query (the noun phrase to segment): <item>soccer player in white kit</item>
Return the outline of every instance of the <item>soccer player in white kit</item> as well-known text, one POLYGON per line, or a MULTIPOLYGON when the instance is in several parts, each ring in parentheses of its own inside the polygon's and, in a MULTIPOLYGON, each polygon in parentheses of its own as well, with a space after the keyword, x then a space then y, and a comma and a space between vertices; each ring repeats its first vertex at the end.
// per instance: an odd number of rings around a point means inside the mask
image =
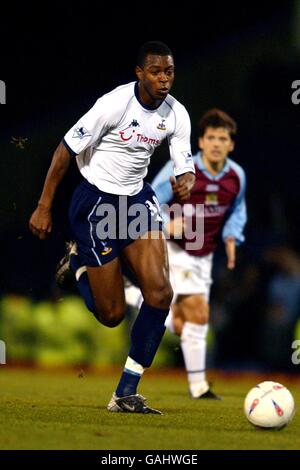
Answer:
POLYGON ((95 104, 67 133, 55 152, 45 182, 41 197, 29 223, 31 231, 41 239, 45 239, 51 232, 52 224, 51 209, 57 188, 69 166, 71 160, 75 155, 80 172, 84 178, 82 183, 76 188, 70 205, 69 216, 75 243, 69 244, 67 253, 60 266, 58 280, 62 281, 70 270, 74 273, 78 288, 88 307, 102 324, 112 328, 123 320, 125 308, 124 283, 121 268, 121 260, 126 263, 134 274, 143 294, 143 302, 131 332, 131 346, 120 381, 108 405, 108 411, 147 413, 161 413, 146 405, 145 398, 137 393, 137 387, 144 370, 151 365, 165 330, 165 320, 168 314, 173 294, 169 279, 167 251, 157 201, 151 186, 144 182, 151 155, 164 139, 168 139, 176 182, 173 190, 181 201, 189 196, 195 180, 195 170, 190 148, 190 121, 187 111, 169 92, 174 80, 174 65, 173 56, 169 48, 161 42, 152 41, 145 44, 140 48, 136 70, 137 81, 119 87, 101 97, 95 104), (128 227, 133 221, 132 208, 136 205, 143 208, 140 234, 132 235, 128 227), (105 237, 102 229, 107 221, 105 209, 112 209, 113 216, 108 221, 110 228, 109 234, 105 237), (127 209, 127 225, 119 221, 124 220, 124 197, 127 209))

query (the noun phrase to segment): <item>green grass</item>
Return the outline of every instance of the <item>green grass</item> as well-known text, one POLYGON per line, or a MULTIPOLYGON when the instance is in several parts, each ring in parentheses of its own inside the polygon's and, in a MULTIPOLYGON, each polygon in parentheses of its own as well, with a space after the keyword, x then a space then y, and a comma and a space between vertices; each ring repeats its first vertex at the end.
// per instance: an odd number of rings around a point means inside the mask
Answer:
MULTIPOLYGON (((163 411, 163 416, 154 415, 114 414, 106 411, 106 405, 117 382, 119 373, 103 371, 80 374, 76 371, 46 371, 12 368, 7 365, 0 367, 0 449, 107 449, 130 450, 143 449, 147 450, 174 449, 190 450, 215 449, 300 449, 299 433, 300 415, 296 413, 293 421, 282 431, 270 431, 258 430, 249 424, 243 414, 243 399, 248 390, 259 381, 271 378, 249 376, 233 377, 222 375, 214 376, 215 390, 225 398, 222 402, 191 400, 187 393, 187 387, 184 373, 176 371, 165 372, 147 371, 139 391, 149 398, 149 404, 163 411)), ((295 398, 296 403, 300 403, 299 383, 290 382, 284 377, 284 384, 289 387, 295 398)), ((272 378, 279 381, 280 377, 272 378)))

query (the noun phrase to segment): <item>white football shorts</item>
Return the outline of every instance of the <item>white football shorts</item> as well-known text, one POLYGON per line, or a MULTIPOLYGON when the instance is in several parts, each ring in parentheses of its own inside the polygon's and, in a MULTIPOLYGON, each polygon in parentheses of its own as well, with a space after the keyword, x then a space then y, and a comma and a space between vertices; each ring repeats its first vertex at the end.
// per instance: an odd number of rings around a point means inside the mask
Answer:
POLYGON ((205 296, 207 302, 209 302, 210 288, 213 281, 211 275, 212 271, 213 253, 201 257, 197 256, 192 256, 176 244, 177 243, 167 241, 170 269, 170 280, 174 292, 173 303, 176 302, 177 295, 184 295, 201 294, 205 296))
MULTIPOLYGON (((213 281, 211 277, 213 257, 213 253, 201 257, 197 256, 192 256, 173 242, 167 241, 170 270, 170 280, 174 293, 172 303, 175 303, 178 296, 183 295, 201 294, 205 296, 207 302, 209 302, 210 288, 213 281)), ((125 288, 125 295, 127 304, 140 309, 143 300, 140 289, 132 285, 125 288)))

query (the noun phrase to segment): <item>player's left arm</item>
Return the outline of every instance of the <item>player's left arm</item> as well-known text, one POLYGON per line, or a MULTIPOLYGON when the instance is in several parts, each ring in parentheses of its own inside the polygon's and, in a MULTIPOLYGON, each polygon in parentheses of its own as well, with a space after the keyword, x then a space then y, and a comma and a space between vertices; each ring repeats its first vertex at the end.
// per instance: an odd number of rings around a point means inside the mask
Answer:
POLYGON ((189 199, 193 187, 195 182, 195 174, 191 173, 186 173, 176 178, 173 176, 170 177, 170 182, 175 199, 182 201, 189 199))
POLYGON ((177 102, 176 117, 176 125, 173 133, 169 139, 169 144, 170 154, 173 164, 174 176, 170 176, 170 181, 175 198, 181 201, 187 200, 190 196, 193 187, 195 182, 195 171, 194 162, 192 156, 190 143, 191 129, 190 118, 185 108, 177 102))
POLYGON ((155 177, 151 184, 151 185, 154 190, 160 205, 161 212, 164 222, 164 226, 165 230, 168 235, 177 236, 181 236, 183 229, 183 221, 182 217, 178 218, 170 218, 170 207, 169 205, 170 201, 174 199, 174 195, 171 180, 175 179, 173 175, 173 166, 172 161, 168 161, 155 177))
POLYGON ((227 265, 228 269, 232 269, 235 267, 236 257, 236 246, 237 246, 244 242, 245 238, 244 234, 244 230, 247 220, 247 212, 245 196, 246 184, 246 179, 244 171, 239 167, 240 189, 232 205, 230 215, 224 225, 222 233, 222 237, 225 244, 225 248, 227 256, 227 265))

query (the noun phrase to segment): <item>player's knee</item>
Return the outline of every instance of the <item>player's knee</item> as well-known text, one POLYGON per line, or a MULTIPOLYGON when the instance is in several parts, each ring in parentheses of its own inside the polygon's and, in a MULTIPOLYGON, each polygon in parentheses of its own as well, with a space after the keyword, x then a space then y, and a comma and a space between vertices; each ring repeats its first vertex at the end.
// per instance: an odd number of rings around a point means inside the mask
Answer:
POLYGON ((149 291, 149 292, 145 294, 144 298, 146 303, 153 306, 158 308, 165 309, 169 308, 173 297, 173 291, 170 283, 168 282, 167 282, 160 286, 157 286, 149 291))
POLYGON ((125 314, 125 308, 113 307, 112 308, 106 309, 107 308, 96 309, 96 313, 95 314, 99 322, 108 327, 113 328, 119 325, 123 319, 125 314))
POLYGON ((205 302, 199 304, 197 309, 195 309, 195 323, 197 323, 203 325, 207 324, 209 321, 209 305, 205 302))
POLYGON ((174 332, 177 336, 181 336, 182 331, 184 323, 184 321, 180 318, 174 318, 173 321, 174 332))
POLYGON ((199 325, 204 325, 208 323, 209 321, 209 317, 207 312, 200 312, 195 315, 195 319, 194 323, 201 324, 199 325))
POLYGON ((190 296, 182 301, 181 307, 185 321, 187 321, 198 324, 203 325, 207 324, 209 321, 209 306, 206 300, 203 296, 190 296))

